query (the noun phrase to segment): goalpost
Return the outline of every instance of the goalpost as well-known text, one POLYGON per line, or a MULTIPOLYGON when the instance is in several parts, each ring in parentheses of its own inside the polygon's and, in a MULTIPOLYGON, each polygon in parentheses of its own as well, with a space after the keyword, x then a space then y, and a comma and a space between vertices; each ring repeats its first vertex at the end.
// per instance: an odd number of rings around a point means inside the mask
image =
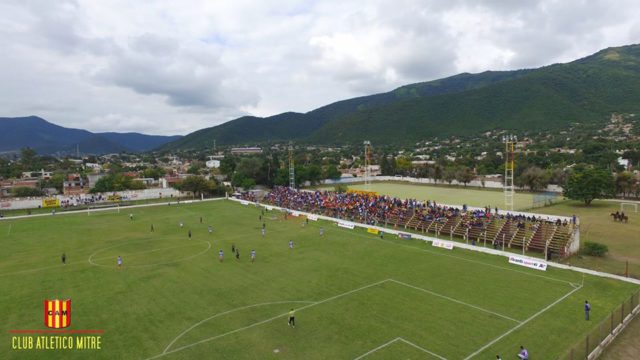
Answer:
POLYGON ((638 203, 632 202, 621 202, 620 207, 620 211, 623 212, 624 210, 624 206, 633 206, 634 208, 634 212, 637 213, 638 211, 638 203))

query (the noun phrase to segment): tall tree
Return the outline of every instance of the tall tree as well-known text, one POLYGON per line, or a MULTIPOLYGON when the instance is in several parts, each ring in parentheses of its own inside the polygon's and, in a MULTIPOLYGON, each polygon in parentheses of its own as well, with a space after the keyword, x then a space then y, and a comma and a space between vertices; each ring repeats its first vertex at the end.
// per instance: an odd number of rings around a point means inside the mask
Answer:
POLYGON ((590 167, 578 167, 570 174, 564 187, 564 196, 570 199, 582 201, 589 206, 594 199, 610 197, 614 195, 615 189, 614 183, 612 175, 609 171, 590 167))

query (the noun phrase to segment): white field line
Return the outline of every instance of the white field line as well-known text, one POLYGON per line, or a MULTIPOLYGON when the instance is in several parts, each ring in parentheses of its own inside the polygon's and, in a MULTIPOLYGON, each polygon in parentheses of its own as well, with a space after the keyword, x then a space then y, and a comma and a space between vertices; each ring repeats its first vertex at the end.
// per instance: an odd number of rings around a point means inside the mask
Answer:
POLYGON ((401 337, 398 337, 394 339, 375 348, 353 359, 358 360, 362 359, 371 354, 381 349, 394 343, 399 341, 411 346, 433 356, 439 359, 443 360, 447 360, 446 358, 415 344, 401 337))
POLYGON ((441 294, 425 289, 408 284, 394 279, 390 279, 389 281, 420 291, 427 293, 434 296, 442 298, 446 300, 478 310, 487 313, 500 317, 504 319, 512 321, 517 323, 521 323, 521 321, 499 313, 476 306, 441 294))
MULTIPOLYGON (((547 262, 549 267, 557 268, 571 271, 586 274, 627 282, 640 285, 640 279, 638 279, 592 270, 554 262, 547 262)), ((571 284, 569 281, 524 272, 495 265, 485 263, 451 255, 432 252, 433 251, 423 250, 424 251, 448 257, 461 259, 466 261, 479 263, 484 265, 503 269, 522 273, 527 275, 534 276, 571 284)), ((505 252, 496 250, 484 251, 489 250, 481 247, 470 246, 463 243, 455 242, 456 246, 467 250, 486 253, 486 254, 502 256, 504 257, 514 255, 514 253, 505 252)), ((419 234, 415 234, 417 239, 425 242, 437 240, 436 238, 423 236, 419 234)), ((321 215, 313 214, 319 216, 320 219, 335 223, 342 220, 321 215)), ((398 231, 376 226, 372 226, 374 228, 391 234, 398 233, 398 231)), ((371 226, 355 222, 349 222, 360 228, 368 228, 371 226)), ((295 210, 304 215, 311 214, 306 212, 295 210)), ((284 209, 273 205, 267 205, 277 209, 284 209)), ((237 199, 229 198, 230 201, 240 202, 237 199)), ((267 206, 263 204, 261 206, 267 206)))
POLYGON ((397 341, 401 339, 400 338, 396 338, 394 339, 389 341, 359 356, 353 359, 355 360, 359 360, 383 348, 387 346, 392 344, 397 341))
MULTIPOLYGON (((130 253, 126 253, 126 256, 131 256, 141 254, 149 253, 166 250, 180 248, 195 246, 200 245, 207 243, 206 241, 196 243, 186 244, 175 246, 160 248, 130 253)), ((113 256, 107 256, 109 257, 104 256, 106 257, 93 258, 92 257, 90 261, 93 265, 95 260, 96 261, 108 259, 112 259, 115 257, 113 256)))
MULTIPOLYGON (((537 277, 549 280, 564 283, 570 285, 576 284, 569 281, 542 275, 534 274, 510 268, 492 264, 487 263, 480 261, 452 255, 442 253, 420 248, 413 246, 401 244, 391 241, 383 239, 375 238, 376 241, 381 241, 387 243, 393 244, 397 246, 408 248, 433 254, 452 258, 469 262, 504 270, 515 272, 526 275, 531 276, 537 277)), ((351 232, 352 235, 354 235, 372 240, 374 239, 370 236, 356 232, 351 232)), ((350 232, 350 230, 340 228, 336 229, 345 232, 350 232)))
MULTIPOLYGON (((300 311, 309 308, 349 295, 355 292, 376 286, 388 282, 392 282, 430 294, 463 305, 473 308, 480 311, 485 312, 522 324, 520 321, 476 306, 424 289, 402 282, 392 279, 387 279, 336 295, 310 304, 295 310, 300 311)), ((171 346, 181 337, 188 332, 202 323, 207 321, 212 318, 225 314, 225 313, 215 315, 209 318, 203 320, 189 328, 179 335, 166 347, 162 353, 152 357, 147 358, 146 360, 156 359, 203 343, 211 341, 267 323, 287 315, 289 313, 286 312, 264 320, 221 334, 170 350, 171 346)), ((428 350, 419 347, 401 338, 393 340, 402 340, 411 345, 431 354, 428 350)), ((431 355, 443 358, 436 354, 431 355)), ((228 312, 236 311, 234 309, 228 312)), ((252 306, 259 306, 259 304, 252 306)))
MULTIPOLYGON (((88 209, 78 210, 73 210, 57 212, 53 215, 50 213, 45 213, 28 215, 12 216, 1 218, 0 217, 0 221, 5 220, 30 218, 48 216, 57 216, 63 215, 82 214, 86 212, 98 212, 112 210, 118 210, 119 212, 119 207, 108 207, 86 210, 88 209)), ((185 205, 204 202, 213 201, 226 200, 226 198, 210 198, 212 199, 196 200, 188 200, 182 201, 179 205, 176 201, 170 202, 166 202, 146 204, 132 205, 122 206, 126 209, 147 207, 158 206, 166 206, 170 203, 179 206, 183 204, 185 205)))
POLYGON ((464 358, 464 360, 467 360, 472 358, 502 339, 515 331, 546 311, 555 305, 571 295, 582 288, 584 286, 580 285, 581 286, 572 290, 555 301, 533 315, 514 327, 493 340, 486 344, 482 347, 464 358))
MULTIPOLYGON (((143 268, 161 265, 166 265, 186 261, 192 259, 201 255, 209 251, 212 245, 209 241, 201 241, 207 244, 207 248, 202 251, 190 256, 171 261, 166 262, 147 264, 135 265, 129 265, 125 267, 132 268, 143 268)), ((92 261, 91 256, 88 261, 92 265, 102 267, 114 267, 111 265, 98 264, 92 261)), ((151 250, 154 251, 156 250, 151 250)))
MULTIPOLYGON (((177 348, 146 359, 149 360, 158 358, 207 342, 248 329, 267 323, 287 315, 288 311, 265 320, 260 321, 244 327, 240 328, 218 335, 198 341, 194 343, 177 348)), ((299 308, 295 311, 300 311, 314 306, 322 304, 353 293, 362 290, 379 285, 385 282, 389 281, 389 279, 385 279, 356 289, 345 292, 323 300, 299 308)))
POLYGON ((276 301, 274 302, 268 302, 256 304, 235 308, 224 312, 218 313, 214 315, 202 320, 188 328, 181 333, 169 343, 165 349, 164 348, 163 354, 167 352, 176 341, 189 332, 200 325, 208 321, 221 316, 229 314, 234 312, 251 308, 256 307, 271 305, 279 304, 302 303, 316 303, 313 301, 276 301))
MULTIPOLYGON (((20 274, 34 272, 56 268, 66 266, 81 264, 87 264, 95 266, 100 266, 109 267, 105 265, 92 264, 90 260, 88 263, 81 262, 69 263, 65 265, 61 264, 59 265, 28 269, 5 273, 1 273, 0 277, 4 276, 20 274)), ((246 234, 239 234, 239 235, 228 237, 218 237, 218 239, 226 241, 242 237, 247 236, 246 234)), ((91 254, 89 257, 92 260, 98 260, 91 258, 101 251, 109 249, 116 246, 110 246, 112 247, 103 248, 91 254)), ((271 230, 272 233, 281 233, 287 230, 271 230)), ((149 265, 143 265, 146 267, 158 265, 165 265, 163 264, 153 264, 149 265)), ((147 241, 155 241, 155 239, 149 239, 145 240, 142 240, 142 242, 147 241)), ((131 265, 127 268, 138 267, 142 266, 131 266, 131 265)), ((117 244, 117 246, 123 246, 126 244, 117 244)), ((188 260, 184 259, 180 261, 188 260)), ((197 240, 200 241, 205 241, 203 240, 197 240)))
POLYGON ((399 340, 418 349, 423 351, 424 352, 434 356, 442 360, 447 360, 447 359, 426 349, 423 348, 403 338, 399 338, 399 340))

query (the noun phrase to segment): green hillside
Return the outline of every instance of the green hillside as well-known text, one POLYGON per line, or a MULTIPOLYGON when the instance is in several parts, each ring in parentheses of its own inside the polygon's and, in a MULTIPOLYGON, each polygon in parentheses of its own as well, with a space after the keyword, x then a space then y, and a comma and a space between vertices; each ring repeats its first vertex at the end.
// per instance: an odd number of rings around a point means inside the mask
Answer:
POLYGON ((472 74, 466 73, 438 80, 405 86, 390 92, 340 101, 303 114, 285 113, 266 118, 245 117, 214 127, 200 130, 164 146, 162 150, 209 147, 215 137, 218 144, 252 144, 269 141, 292 140, 320 144, 359 142, 365 139, 388 142, 412 142, 433 136, 470 135, 493 129, 540 130, 566 127, 569 123, 605 121, 612 112, 638 112, 640 104, 640 44, 606 49, 591 56, 565 64, 557 64, 536 69, 472 74))

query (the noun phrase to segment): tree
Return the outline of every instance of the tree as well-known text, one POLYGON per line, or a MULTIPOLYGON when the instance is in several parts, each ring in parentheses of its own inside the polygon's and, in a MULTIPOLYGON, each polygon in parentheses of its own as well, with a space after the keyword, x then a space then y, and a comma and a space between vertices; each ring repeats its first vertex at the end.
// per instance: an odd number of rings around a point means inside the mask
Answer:
POLYGON ((143 172, 143 177, 148 178, 158 179, 164 176, 166 172, 163 168, 157 167, 148 167, 150 168, 146 168, 143 172))
POLYGON ((404 175, 408 175, 412 168, 412 164, 410 158, 403 156, 401 156, 396 159, 396 170, 404 175))
POLYGON ((475 175, 472 170, 468 167, 464 166, 456 171, 455 176, 457 181, 461 183, 465 186, 475 178, 475 175))
POLYGON ((331 164, 326 167, 322 176, 326 179, 336 180, 341 178, 341 174, 340 172, 335 165, 331 164))
POLYGON ((614 195, 615 189, 612 174, 605 170, 588 167, 578 167, 570 174, 564 187, 564 191, 563 195, 569 199, 582 201, 589 206, 594 199, 610 197, 614 195))
POLYGON ((15 187, 11 189, 12 194, 16 197, 27 197, 40 196, 42 195, 42 191, 40 189, 28 187, 15 187))
POLYGON ((95 185, 91 190, 92 193, 100 193, 117 191, 130 190, 134 190, 145 189, 146 187, 143 182, 134 179, 128 176, 124 176, 123 174, 108 174, 97 181, 95 185))
POLYGON ((520 183, 527 186, 532 191, 537 191, 546 188, 549 182, 549 177, 547 173, 543 170, 536 166, 530 166, 525 169, 520 176, 520 183))
POLYGON ((637 183, 637 179, 635 178, 634 174, 628 171, 617 172, 615 178, 616 194, 621 194, 626 197, 628 193, 631 193, 637 183))
POLYGON ((443 179, 450 185, 456 177, 456 171, 455 169, 451 167, 448 167, 443 170, 443 179))
POLYGON ((196 175, 192 175, 194 176, 189 176, 181 182, 180 189, 182 191, 192 192, 195 196, 199 196, 202 193, 212 193, 215 189, 215 185, 208 181, 202 176, 196 175))

